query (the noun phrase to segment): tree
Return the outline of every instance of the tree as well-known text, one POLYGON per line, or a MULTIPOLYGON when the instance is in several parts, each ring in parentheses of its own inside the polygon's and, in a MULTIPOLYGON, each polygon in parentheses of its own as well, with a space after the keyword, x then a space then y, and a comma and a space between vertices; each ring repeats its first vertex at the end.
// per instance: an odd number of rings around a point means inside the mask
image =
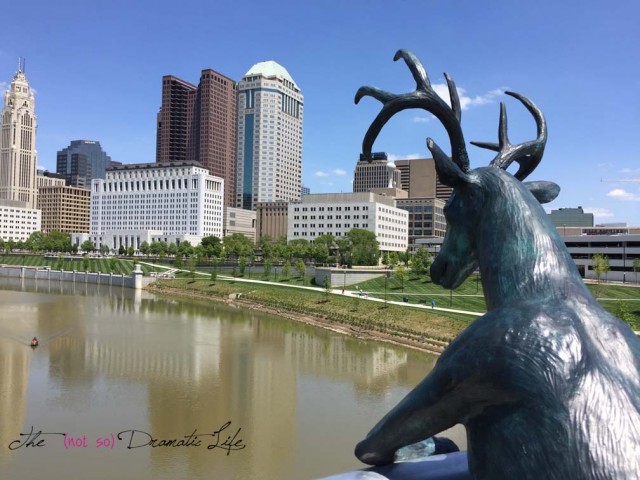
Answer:
POLYGON ((182 257, 189 257, 193 254, 194 250, 194 249, 190 242, 186 240, 183 240, 177 247, 177 254, 182 257))
POLYGON ((352 265, 352 245, 351 241, 349 237, 344 237, 336 239, 336 241, 340 264, 350 266, 352 265))
POLYGON ((412 261, 412 269, 415 274, 419 276, 428 275, 432 261, 431 262, 431 257, 428 251, 420 246, 413 256, 412 261))
POLYGON ((129 257, 133 257, 135 252, 134 248, 133 246, 129 246, 127 249, 127 254, 129 257))
POLYGON ((106 244, 101 243, 99 248, 100 252, 103 256, 106 256, 109 252, 109 246, 106 244))
POLYGON ((191 278, 195 281, 196 263, 196 258, 193 256, 189 258, 188 265, 189 270, 191 278))
POLYGON ((291 250, 292 257, 304 260, 312 256, 311 253, 311 245, 309 241, 305 239, 295 239, 288 242, 288 246, 291 250))
POLYGON ((45 240, 46 236, 42 232, 38 231, 30 234, 30 235, 26 242, 26 247, 30 250, 35 253, 44 250, 45 246, 45 240))
POLYGON ((240 276, 244 276, 247 263, 247 257, 245 256, 241 256, 239 260, 239 272, 240 276))
POLYGON ((87 272, 89 269, 89 265, 90 261, 88 256, 89 255, 85 254, 82 259, 83 269, 84 272, 87 272))
POLYGON ((357 265, 368 265, 373 266, 378 265, 380 256, 379 245, 375 234, 369 230, 353 228, 349 231, 347 235, 351 242, 352 246, 352 264, 357 265))
POLYGON ((125 245, 120 245, 118 251, 119 255, 123 256, 126 252, 126 250, 124 246, 125 245))
POLYGON ((640 270, 640 257, 636 257, 633 261, 633 270, 635 274, 636 280, 636 285, 638 282, 638 273, 640 270))
POLYGON ((258 243, 262 254, 262 259, 269 258, 273 258, 274 255, 275 245, 272 240, 272 238, 268 235, 264 235, 260 237, 260 238, 258 243))
POLYGON ((93 252, 91 251, 95 250, 95 244, 90 240, 85 240, 81 245, 81 250, 88 253, 89 252, 93 252))
POLYGON ((314 261, 318 264, 322 264, 326 263, 329 257, 329 250, 327 246, 323 243, 317 244, 314 241, 313 248, 313 255, 314 261))
POLYGON ((282 267, 281 272, 283 279, 288 280, 291 272, 291 266, 288 260, 285 260, 285 261, 282 267))
POLYGON ((223 249, 223 245, 222 241, 219 237, 213 236, 210 236, 202 238, 201 243, 205 253, 209 257, 220 257, 222 253, 223 249))
POLYGON ((166 250, 168 255, 176 257, 174 256, 176 256, 178 252, 178 248, 176 244, 175 243, 171 243, 167 245, 167 249, 166 250))
POLYGON ((232 256, 239 259, 242 255, 248 256, 254 254, 254 249, 250 239, 239 233, 235 233, 230 236, 224 237, 223 242, 225 252, 228 256, 232 256))
POLYGON ((609 259, 608 257, 598 253, 598 254, 593 255, 592 260, 593 268, 598 284, 600 283, 600 279, 603 273, 606 274, 610 270, 609 259))
POLYGON ((304 276, 306 272, 306 266, 303 260, 299 258, 296 262, 295 267, 299 274, 302 280, 303 282, 304 280, 304 276))
POLYGON ((404 264, 400 264, 395 270, 393 275, 395 279, 401 283, 402 292, 404 292, 404 283, 408 278, 408 272, 404 264))
POLYGON ((143 241, 140 246, 140 252, 148 258, 151 250, 149 243, 147 241, 143 241))
POLYGON ((272 262, 270 258, 268 258, 264 260, 263 265, 263 273, 264 277, 268 279, 270 276, 270 274, 272 266, 272 262))
POLYGON ((330 280, 328 275, 326 275, 323 280, 323 285, 325 292, 325 296, 328 302, 329 296, 332 292, 332 288, 330 280))

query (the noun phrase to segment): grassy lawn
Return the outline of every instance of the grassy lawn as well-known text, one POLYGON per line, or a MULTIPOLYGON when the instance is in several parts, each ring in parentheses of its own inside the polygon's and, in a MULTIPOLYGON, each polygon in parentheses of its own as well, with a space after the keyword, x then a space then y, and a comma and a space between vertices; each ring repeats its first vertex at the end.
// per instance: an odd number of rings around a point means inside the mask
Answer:
POLYGON ((324 319, 329 322, 350 325, 356 329, 370 330, 441 346, 452 339, 469 324, 473 317, 469 316, 451 317, 436 311, 417 309, 410 309, 400 306, 369 302, 361 298, 336 295, 327 296, 322 292, 299 289, 285 289, 287 285, 269 285, 217 280, 214 284, 211 280, 203 278, 197 279, 178 278, 171 280, 159 280, 151 286, 151 290, 169 293, 185 292, 210 297, 226 298, 232 293, 242 293, 241 298, 254 303, 324 319))
MULTIPOLYGON (((452 292, 432 283, 430 278, 418 278, 411 276, 404 284, 404 289, 400 282, 393 278, 387 279, 387 298, 391 300, 400 301, 404 295, 409 296, 409 303, 417 303, 422 300, 429 304, 433 297, 436 301, 436 307, 450 308, 480 312, 486 312, 486 307, 482 287, 477 275, 471 275, 459 288, 452 292)), ((588 283, 587 286, 605 309, 613 314, 624 318, 635 330, 640 330, 640 287, 618 285, 620 284, 596 284, 588 283), (621 312, 621 304, 626 313, 626 315, 621 312)), ((359 287, 370 295, 380 298, 384 298, 385 280, 381 277, 349 287, 353 291, 359 287)))
MULTIPOLYGON (((196 276, 195 282, 190 271, 178 272, 176 288, 204 288, 204 294, 224 296, 231 292, 250 293, 246 298, 268 306, 297 311, 299 301, 308 315, 324 317, 330 313, 336 321, 362 327, 401 332, 404 328, 414 336, 429 336, 433 338, 452 338, 472 320, 473 316, 440 312, 436 315, 420 310, 367 303, 365 308, 354 299, 332 296, 329 302, 319 292, 306 292, 295 289, 288 290, 285 297, 281 288, 290 285, 314 286, 314 278, 308 275, 302 278, 293 270, 286 278, 279 269, 277 275, 272 271, 268 278, 261 272, 254 271, 247 266, 243 279, 270 280, 281 286, 235 284, 219 280, 214 289, 209 277, 211 269, 198 268, 197 272, 204 272, 208 277, 196 276), (372 304, 375 315, 369 315, 372 304), (434 325, 433 318, 440 318, 434 325)), ((402 284, 392 277, 387 280, 386 293, 388 301, 400 301, 407 295, 410 304, 430 304, 433 298, 436 302, 436 307, 449 308, 479 312, 485 312, 486 308, 481 284, 476 275, 471 275, 459 288, 452 292, 434 284, 429 277, 418 278, 412 275, 402 284)), ((615 284, 602 284, 588 283, 588 287, 605 309, 627 321, 636 330, 640 330, 640 287, 615 284)), ((133 260, 115 258, 90 258, 88 271, 130 275, 134 267, 133 260)), ((42 255, 0 255, 0 264, 58 267, 58 258, 46 258, 42 255)), ((380 277, 351 286, 347 290, 357 291, 358 287, 373 297, 385 298, 385 277, 380 277)), ((63 260, 62 269, 84 271, 82 258, 72 260, 63 260)), ((142 263, 141 267, 146 276, 155 271, 162 271, 162 267, 152 267, 142 263)), ((232 276, 233 270, 230 266, 218 270, 219 275, 232 276)), ((162 263, 165 268, 172 268, 172 261, 165 259, 162 263)))
MULTIPOLYGON (((134 268, 133 260, 128 259, 112 258, 89 258, 88 272, 97 272, 118 274, 131 275, 134 268)), ((46 258, 42 255, 27 255, 23 256, 17 255, 0 255, 0 264, 13 265, 22 265, 34 267, 39 267, 48 266, 54 269, 59 269, 59 263, 58 258, 46 258)), ((84 266, 82 258, 62 260, 62 269, 66 271, 84 271, 84 266)), ((144 274, 147 275, 154 269, 145 265, 141 265, 144 274)))

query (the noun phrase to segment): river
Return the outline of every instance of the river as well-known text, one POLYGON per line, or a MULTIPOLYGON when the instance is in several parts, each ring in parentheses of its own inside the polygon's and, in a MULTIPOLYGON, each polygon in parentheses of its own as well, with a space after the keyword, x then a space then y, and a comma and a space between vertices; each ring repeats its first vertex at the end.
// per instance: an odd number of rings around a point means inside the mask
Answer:
MULTIPOLYGON (((355 443, 432 368, 436 357, 402 347, 358 339, 262 313, 204 301, 171 299, 120 287, 0 278, 0 469, 3 478, 90 479, 212 479, 310 479, 363 467, 352 454, 355 443), (35 350, 27 345, 34 335, 41 341, 35 350)), ((464 447, 464 432, 456 427, 451 437, 464 447)))

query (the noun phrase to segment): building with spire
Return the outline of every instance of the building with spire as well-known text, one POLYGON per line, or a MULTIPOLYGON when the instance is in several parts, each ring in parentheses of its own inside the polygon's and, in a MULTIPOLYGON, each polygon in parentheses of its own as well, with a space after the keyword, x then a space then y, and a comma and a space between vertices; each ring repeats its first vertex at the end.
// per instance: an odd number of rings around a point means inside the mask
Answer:
POLYGON ((37 164, 36 141, 36 128, 37 122, 34 97, 24 72, 24 59, 20 59, 18 70, 14 76, 9 88, 5 93, 3 109, 0 118, 0 201, 10 201, 12 205, 35 210, 37 203, 37 193, 36 174, 37 164))
POLYGON ((273 61, 256 63, 243 77, 238 85, 238 113, 236 207, 255 211, 257 203, 284 201, 297 201, 301 199, 303 103, 303 96, 300 89, 284 67, 273 61))

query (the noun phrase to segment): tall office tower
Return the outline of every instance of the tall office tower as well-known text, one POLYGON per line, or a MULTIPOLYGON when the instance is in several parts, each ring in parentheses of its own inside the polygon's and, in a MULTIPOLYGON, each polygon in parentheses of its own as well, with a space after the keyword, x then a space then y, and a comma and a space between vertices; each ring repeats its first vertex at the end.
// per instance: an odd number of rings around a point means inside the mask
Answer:
POLYGON ((372 161, 370 162, 361 155, 354 172, 353 192, 366 192, 371 190, 389 187, 389 177, 391 172, 393 182, 397 188, 407 191, 409 198, 439 198, 445 200, 449 198, 453 189, 441 183, 437 174, 434 160, 430 158, 426 159, 397 160, 392 164, 388 160, 386 152, 372 153, 372 161), (395 169, 391 169, 391 165, 395 166, 395 169))
POLYGON ((361 153, 360 159, 356 166, 354 173, 353 186, 353 192, 368 192, 373 189, 395 188, 402 189, 400 172, 393 163, 388 161, 388 155, 384 152, 377 152, 372 154, 370 163, 361 153), (393 183, 390 186, 390 172, 393 183), (393 168, 389 167, 393 164, 393 168))
POLYGON ((211 175, 225 179, 225 206, 233 206, 235 196, 234 191, 235 185, 237 110, 237 82, 210 69, 201 71, 200 81, 197 87, 174 76, 163 76, 162 104, 158 117, 156 163, 164 163, 182 161, 196 161, 209 170, 211 175))
POLYGON ((4 105, 0 119, 0 200, 21 202, 21 206, 31 209, 36 209, 37 199, 36 171, 37 167, 36 138, 36 130, 37 118, 35 114, 35 106, 34 97, 24 72, 24 61, 21 60, 9 88, 5 93, 4 105))
POLYGON ((257 202, 266 202, 300 200, 301 196, 303 104, 303 95, 285 68, 273 61, 259 62, 247 72, 238 84, 238 142, 236 198, 236 207, 255 210, 257 202))
POLYGON ((57 152, 56 173, 65 177, 67 185, 85 188, 90 188, 92 179, 104 178, 107 169, 121 164, 118 162, 114 162, 102 149, 99 141, 81 140, 73 140, 69 146, 57 152))

